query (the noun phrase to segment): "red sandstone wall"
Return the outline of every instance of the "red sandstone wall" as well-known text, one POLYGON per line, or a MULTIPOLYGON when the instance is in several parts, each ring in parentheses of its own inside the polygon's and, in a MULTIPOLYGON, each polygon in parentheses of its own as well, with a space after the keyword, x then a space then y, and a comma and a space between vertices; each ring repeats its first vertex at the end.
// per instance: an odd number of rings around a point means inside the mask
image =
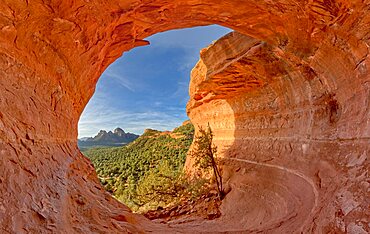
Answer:
MULTIPOLYGON (((301 193, 312 194, 312 205, 305 217, 297 217, 301 224, 305 222, 304 228, 297 226, 295 230, 307 233, 327 232, 331 231, 338 232, 361 233, 367 231, 368 205, 369 134, 369 92, 368 87, 369 75, 361 71, 356 75, 346 73, 346 66, 338 66, 345 63, 343 58, 333 59, 342 49, 319 49, 306 61, 287 61, 280 49, 237 33, 231 33, 218 41, 213 45, 202 51, 201 59, 193 70, 190 88, 191 99, 188 105, 188 113, 194 123, 205 126, 209 122, 215 133, 215 143, 218 147, 220 157, 241 159, 239 164, 228 167, 225 172, 226 176, 241 166, 242 160, 246 160, 256 164, 261 163, 260 167, 278 167, 280 171, 289 169, 284 173, 302 175, 306 180, 305 184, 289 176, 288 178, 271 177, 271 171, 254 176, 248 175, 261 169, 249 168, 250 172, 245 175, 253 178, 254 183, 268 187, 272 183, 290 190, 295 190, 289 187, 292 183, 301 188, 301 193), (326 74, 331 70, 338 75, 336 79, 326 74), (349 74, 351 81, 343 74, 349 74), (329 61, 323 60, 330 57, 329 61)), ((298 206, 279 202, 282 196, 287 200, 299 199, 301 205, 310 203, 309 198, 302 198, 299 193, 291 196, 274 187, 264 191, 270 203, 274 204, 276 210, 271 212, 284 212, 284 206, 293 205, 291 216, 304 211, 298 206)), ((248 209, 265 209, 265 201, 255 201, 248 209)), ((284 233, 294 230, 281 226, 275 227, 274 231, 284 233)), ((266 230, 266 226, 256 224, 256 230, 266 230)), ((250 220, 257 213, 245 214, 250 220)), ((352 71, 356 71, 356 67, 361 65, 352 64, 352 71)), ((286 225, 292 220, 283 219, 286 225)), ((226 165, 232 164, 231 160, 226 160, 226 165)), ((230 178, 225 176, 226 183, 230 178)), ((188 166, 192 164, 189 159, 188 166)))
POLYGON ((198 88, 191 85, 192 99, 188 110, 194 124, 202 124, 209 119, 215 131, 217 140, 225 151, 224 156, 264 161, 296 170, 315 181, 319 196, 308 221, 303 223, 302 230, 320 232, 331 230, 343 231, 369 229, 366 198, 368 194, 369 116, 369 31, 370 25, 369 2, 360 0, 342 1, 266 1, 249 0, 207 1, 194 0, 176 1, 155 0, 151 1, 115 1, 4 0, 0 4, 0 231, 20 233, 75 232, 80 233, 161 230, 165 227, 152 224, 142 217, 133 215, 106 194, 99 185, 91 165, 79 152, 76 145, 78 119, 84 107, 93 93, 96 82, 103 70, 124 52, 136 46, 146 45, 144 38, 155 33, 172 29, 211 24, 224 25, 257 39, 245 39, 247 44, 224 45, 224 48, 235 48, 234 52, 218 48, 217 56, 204 52, 203 60, 209 81, 205 82, 198 88), (231 65, 232 69, 223 71, 213 64, 219 59, 220 64, 235 52, 251 46, 251 51, 231 65), (238 74, 247 74, 246 79, 233 76, 238 74), (234 80, 239 86, 233 87, 234 80))

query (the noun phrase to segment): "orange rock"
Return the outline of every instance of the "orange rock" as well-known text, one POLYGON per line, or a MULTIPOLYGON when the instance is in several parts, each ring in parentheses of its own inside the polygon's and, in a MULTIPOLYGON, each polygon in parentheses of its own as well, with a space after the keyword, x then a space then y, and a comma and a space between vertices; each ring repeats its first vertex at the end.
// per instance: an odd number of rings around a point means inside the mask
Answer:
MULTIPOLYGON (((93 94, 97 80, 103 71, 124 52, 134 47, 148 44, 144 39, 152 34, 168 30, 216 23, 236 30, 255 39, 243 37, 235 32, 202 52, 202 59, 193 72, 190 90, 192 97, 188 106, 188 113, 194 125, 210 123, 215 133, 215 139, 222 157, 237 157, 245 161, 226 161, 225 172, 235 164, 244 168, 236 173, 228 173, 235 186, 223 206, 223 218, 212 222, 225 222, 222 226, 211 223, 198 226, 198 230, 230 231, 235 230, 290 232, 298 230, 305 232, 369 232, 368 194, 369 144, 370 127, 369 120, 369 51, 370 13, 367 1, 356 0, 320 1, 214 0, 154 1, 87 1, 83 0, 45 1, 4 0, 0 4, 0 225, 3 233, 84 233, 99 232, 106 233, 152 231, 160 232, 169 231, 166 227, 134 214, 107 194, 100 185, 91 163, 77 149, 77 124, 82 111, 93 94), (235 211, 235 204, 243 203, 243 213, 235 211), (241 188, 252 184, 257 189, 241 188)), ((194 227, 184 225, 175 227, 180 231, 195 231, 194 227)))

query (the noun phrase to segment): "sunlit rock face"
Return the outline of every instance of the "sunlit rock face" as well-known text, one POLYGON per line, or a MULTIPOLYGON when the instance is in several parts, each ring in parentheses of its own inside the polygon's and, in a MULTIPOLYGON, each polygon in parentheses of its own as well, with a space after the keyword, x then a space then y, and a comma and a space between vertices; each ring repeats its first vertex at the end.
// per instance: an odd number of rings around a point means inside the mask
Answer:
MULTIPOLYGON (((273 230, 280 233, 286 233, 296 230, 306 232, 325 232, 329 231, 358 233, 349 229, 348 225, 355 225, 357 229, 366 233, 368 217, 368 184, 369 124, 369 94, 368 89, 369 75, 358 68, 367 58, 367 48, 358 63, 348 64, 350 60, 336 57, 344 48, 318 49, 308 58, 290 57, 284 53, 282 48, 234 32, 225 36, 201 52, 201 59, 192 71, 190 90, 190 100, 187 108, 189 116, 194 123, 204 127, 209 123, 215 134, 215 143, 218 147, 219 156, 226 158, 224 172, 226 185, 230 179, 235 191, 249 185, 255 185, 244 198, 251 203, 246 209, 253 211, 243 215, 248 220, 253 220, 253 225, 248 225, 249 230, 269 230, 265 223, 273 220, 275 224, 273 230), (243 179, 241 175, 240 168, 248 168, 243 179), (253 200, 256 196, 265 196, 268 198, 253 200), (283 171, 286 176, 279 176, 283 171), (271 214, 266 217, 267 210, 271 214)), ((230 201, 230 205, 224 202, 224 213, 228 214, 233 207, 238 206, 230 201)), ((235 200, 243 199, 242 195, 231 193, 235 200)), ((186 165, 191 168, 191 158, 186 165)))
MULTIPOLYGON (((284 231, 369 233, 368 192, 369 146, 370 128, 369 119, 370 15, 369 2, 360 0, 316 1, 219 0, 149 1, 82 1, 35 1, 5 0, 0 4, 0 232, 27 233, 105 233, 151 231, 163 232, 169 229, 132 213, 104 192, 89 161, 82 156, 77 147, 77 124, 81 113, 93 93, 98 78, 107 66, 129 49, 149 44, 143 38, 156 33, 172 29, 213 24, 218 24, 229 27, 248 37, 235 33, 227 36, 201 53, 201 60, 193 71, 190 88, 191 98, 188 105, 189 116, 195 125, 204 125, 209 122, 215 133, 215 141, 219 146, 220 156, 239 160, 225 160, 225 177, 230 178, 232 189, 222 208, 224 218, 213 222, 222 222, 228 225, 197 226, 198 230, 233 231, 256 231, 277 232, 284 231), (228 216, 243 201, 249 201, 244 213, 235 213, 238 217, 228 216), (254 184, 257 189, 248 190, 248 184, 254 184), (245 187, 242 196, 241 184, 245 187)), ((191 226, 173 226, 177 231, 192 232, 191 226)))

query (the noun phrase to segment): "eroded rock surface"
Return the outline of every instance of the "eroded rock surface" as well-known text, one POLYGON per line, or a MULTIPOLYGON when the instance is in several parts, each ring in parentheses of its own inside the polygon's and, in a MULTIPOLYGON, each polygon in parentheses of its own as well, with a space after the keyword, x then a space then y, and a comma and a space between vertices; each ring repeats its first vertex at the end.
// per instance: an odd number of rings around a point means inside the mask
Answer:
MULTIPOLYGON (((187 109, 192 121, 204 127, 209 123, 215 134, 215 142, 219 149, 219 156, 225 158, 224 179, 231 192, 222 204, 222 217, 218 220, 201 224, 198 229, 212 230, 216 222, 221 222, 231 230, 236 231, 289 233, 293 231, 306 233, 331 232, 341 232, 356 233, 347 227, 354 224, 365 233, 369 231, 369 199, 368 171, 369 167, 369 74, 356 75, 356 63, 352 64, 352 75, 346 72, 344 67, 339 65, 342 58, 335 58, 333 53, 325 49, 326 57, 318 49, 315 54, 301 60, 295 56, 283 54, 282 49, 234 32, 225 36, 201 52, 201 59, 192 71, 190 90, 191 97, 187 109), (328 71, 341 70, 337 77, 332 75, 328 76, 328 71)), ((191 168, 192 159, 188 158, 187 165, 191 168)), ((344 49, 337 48, 337 52, 344 49)))
POLYGON ((150 1, 131 0, 87 1, 52 0, 46 1, 3 0, 0 4, 0 227, 1 233, 107 233, 156 231, 161 232, 193 232, 207 227, 197 226, 195 230, 183 225, 169 227, 153 223, 141 216, 134 215, 104 192, 89 161, 77 149, 77 125, 81 112, 93 94, 96 82, 103 70, 124 52, 134 47, 149 44, 144 39, 149 35, 172 29, 212 24, 227 26, 249 37, 233 33, 202 52, 202 59, 193 71, 188 112, 194 125, 211 123, 222 157, 231 158, 225 166, 225 175, 229 180, 232 190, 223 207, 223 213, 230 213, 236 201, 246 200, 257 205, 246 206, 254 218, 249 220, 247 211, 244 218, 233 224, 230 219, 220 221, 229 222, 222 231, 264 231, 343 232, 354 233, 369 232, 369 203, 366 199, 369 195, 369 88, 370 2, 358 0, 319 1, 218 0, 150 1), (268 209, 277 215, 266 217, 268 209), (247 186, 252 183, 256 185, 255 191, 247 186), (234 165, 236 159, 243 160, 234 165))

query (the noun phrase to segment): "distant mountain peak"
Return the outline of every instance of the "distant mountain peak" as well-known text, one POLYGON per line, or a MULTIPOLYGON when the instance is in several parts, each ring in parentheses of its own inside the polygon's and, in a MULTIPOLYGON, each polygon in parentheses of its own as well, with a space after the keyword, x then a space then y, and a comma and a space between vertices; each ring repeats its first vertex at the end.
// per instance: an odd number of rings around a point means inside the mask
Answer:
POLYGON ((100 130, 96 136, 88 138, 84 138, 84 140, 78 140, 78 142, 79 146, 83 147, 104 146, 118 146, 126 144, 131 142, 137 138, 139 137, 139 136, 132 133, 127 133, 122 129, 118 127, 112 131, 100 130))
POLYGON ((124 130, 118 127, 115 129, 114 130, 114 134, 122 136, 120 135, 122 135, 126 134, 124 130))

